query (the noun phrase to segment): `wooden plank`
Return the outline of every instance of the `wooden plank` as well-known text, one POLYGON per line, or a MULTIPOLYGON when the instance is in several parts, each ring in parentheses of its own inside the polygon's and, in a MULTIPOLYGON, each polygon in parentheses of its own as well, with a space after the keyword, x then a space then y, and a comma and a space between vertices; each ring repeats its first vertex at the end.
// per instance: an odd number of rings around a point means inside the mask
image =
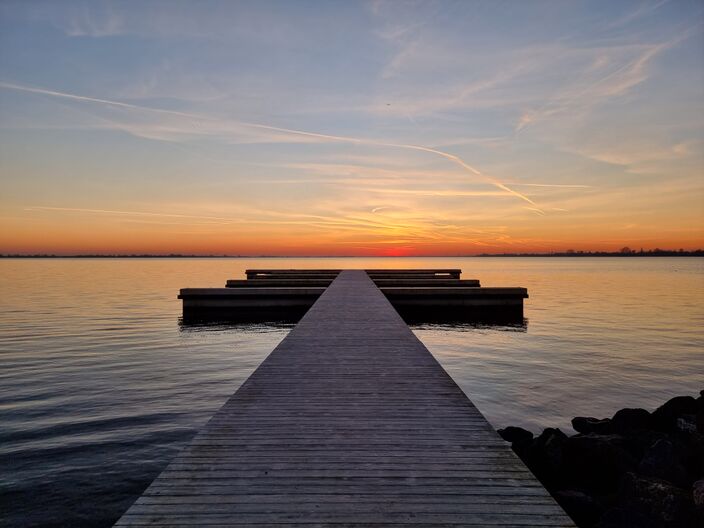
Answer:
MULTIPOLYGON (((253 280, 231 279, 226 281, 226 288, 257 288, 280 287, 328 287, 334 278, 322 278, 313 276, 302 278, 269 278, 253 280)), ((437 286, 466 287, 475 288, 480 287, 480 281, 477 279, 467 279, 463 280, 448 278, 405 278, 402 276, 395 276, 392 278, 386 278, 374 279, 375 284, 379 287, 439 287, 437 286)))
POLYGON ((318 273, 314 274, 304 273, 293 274, 283 273, 272 273, 268 274, 262 274, 248 275, 247 280, 252 282, 257 281, 282 280, 285 279, 322 279, 333 280, 336 278, 336 274, 326 274, 318 273))
POLYGON ((395 278, 399 277, 414 278, 422 278, 439 280, 446 279, 459 279, 462 271, 458 269, 376 269, 372 270, 366 270, 369 277, 375 280, 383 278, 395 278))
POLYGON ((518 287, 491 287, 471 288, 451 286, 432 286, 430 287, 382 287, 381 290, 388 298, 405 297, 413 299, 420 297, 429 298, 455 298, 459 297, 469 299, 486 297, 487 298, 499 298, 522 299, 528 298, 527 288, 518 287))
MULTIPOLYGON (((196 501, 190 503, 186 502, 140 503, 133 506, 133 514, 144 514, 149 515, 155 504, 159 504, 160 509, 166 514, 186 514, 193 513, 214 514, 218 513, 255 514, 262 514, 262 506, 258 504, 246 504, 221 501, 217 503, 209 503, 203 504, 196 501)), ((338 516, 344 514, 364 514, 372 511, 403 514, 409 507, 409 502, 387 502, 378 500, 360 502, 352 500, 346 503, 336 502, 318 504, 315 513, 325 513, 332 516, 338 516)), ((463 503, 457 502, 448 504, 436 502, 424 503, 437 514, 485 513, 497 508, 496 503, 486 502, 473 502, 468 501, 463 503)), ((556 512, 557 506, 543 503, 533 504, 520 503, 516 504, 501 504, 501 510, 505 513, 515 513, 544 515, 556 512)), ((311 509, 311 504, 292 500, 267 506, 267 513, 285 514, 296 513, 305 513, 311 509)))
MULTIPOLYGON (((380 269, 367 269, 363 270, 369 275, 377 273, 394 274, 417 273, 450 274, 455 273, 461 273, 462 269, 452 268, 401 268, 391 269, 384 268, 380 269)), ((328 274, 332 273, 339 274, 343 269, 307 269, 303 268, 293 269, 285 269, 274 268, 270 269, 246 269, 245 274, 257 274, 280 273, 298 274, 305 273, 313 274, 317 273, 328 274)))
POLYGON ((248 280, 286 279, 287 278, 327 278, 334 279, 341 270, 316 270, 312 269, 308 270, 302 269, 298 270, 274 269, 249 269, 244 272, 248 280))
POLYGON ((477 279, 465 279, 440 277, 408 278, 401 276, 395 276, 391 277, 387 276, 386 278, 373 278, 374 283, 380 288, 389 287, 439 287, 443 286, 480 288, 480 281, 477 279))
POLYGON ((296 326, 182 452, 171 463, 118 522, 116 526, 392 526, 573 526, 570 520, 401 319, 388 300, 363 271, 342 271, 296 326))
MULTIPOLYGON (((421 497, 396 493, 347 495, 343 494, 308 494, 304 495, 270 494, 251 494, 237 495, 195 494, 174 496, 144 495, 134 504, 241 504, 249 506, 262 503, 281 504, 289 504, 293 502, 300 504, 311 503, 319 503, 336 504, 353 502, 358 504, 391 502, 399 504, 417 503, 432 504, 444 504, 448 505, 460 503, 489 504, 525 504, 525 497, 498 493, 488 494, 466 492, 459 494, 434 494, 421 497)), ((530 504, 555 505, 551 498, 532 497, 530 504)))
POLYGON ((329 286, 334 279, 329 277, 328 279, 322 278, 313 277, 309 278, 294 278, 258 280, 250 280, 230 279, 226 281, 226 288, 258 288, 281 287, 321 287, 325 288, 329 286))
MULTIPOLYGON (((277 280, 289 278, 298 278, 302 279, 309 278, 334 278, 342 270, 328 269, 249 269, 245 271, 248 280, 277 280)), ((461 269, 370 269, 365 270, 372 279, 383 278, 401 278, 434 279, 438 280, 447 279, 459 279, 461 273, 461 269)))
POLYGON ((439 268, 407 268, 403 269, 364 269, 369 276, 380 273, 394 275, 392 274, 400 275, 408 273, 422 273, 445 274, 458 274, 462 272, 462 269, 453 268, 449 269, 439 268))
POLYGON ((294 274, 307 273, 319 273, 328 274, 333 273, 338 274, 343 270, 339 269, 280 269, 275 268, 271 269, 248 269, 244 272, 247 274, 256 274, 279 273, 290 273, 294 274))

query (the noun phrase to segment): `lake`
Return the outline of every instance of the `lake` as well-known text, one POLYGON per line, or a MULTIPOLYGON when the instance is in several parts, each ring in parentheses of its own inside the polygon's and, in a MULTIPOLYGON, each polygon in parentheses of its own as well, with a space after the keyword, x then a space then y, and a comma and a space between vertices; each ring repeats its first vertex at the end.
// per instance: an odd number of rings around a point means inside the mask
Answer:
POLYGON ((704 258, 526 258, 90 259, 0 259, 0 452, 3 522, 8 526, 110 526, 289 331, 288 325, 223 325, 185 326, 179 323, 181 307, 176 295, 181 287, 223 287, 227 278, 243 278, 246 268, 462 268, 464 278, 479 278, 484 286, 522 286, 529 289, 523 326, 420 325, 413 330, 494 426, 519 425, 537 432, 548 425, 570 431, 570 419, 577 415, 604 417, 625 406, 654 408, 672 396, 698 393, 704 386, 704 258))

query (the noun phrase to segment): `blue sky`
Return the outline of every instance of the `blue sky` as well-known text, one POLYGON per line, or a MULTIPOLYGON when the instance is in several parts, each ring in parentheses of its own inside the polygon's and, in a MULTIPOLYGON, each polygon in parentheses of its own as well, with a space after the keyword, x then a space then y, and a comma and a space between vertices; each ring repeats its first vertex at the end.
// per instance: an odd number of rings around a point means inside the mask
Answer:
POLYGON ((0 6, 0 171, 2 219, 0 251, 157 251, 325 254, 428 254, 643 246, 696 247, 704 243, 704 3, 696 1, 658 0, 629 2, 451 2, 3 2, 0 6))

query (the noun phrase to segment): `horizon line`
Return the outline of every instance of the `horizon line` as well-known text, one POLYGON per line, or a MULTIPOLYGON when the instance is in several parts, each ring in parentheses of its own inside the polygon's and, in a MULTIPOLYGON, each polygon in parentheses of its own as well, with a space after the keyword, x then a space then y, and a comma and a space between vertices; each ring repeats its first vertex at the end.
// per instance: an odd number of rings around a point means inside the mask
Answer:
POLYGON ((403 255, 264 255, 210 254, 192 254, 170 253, 166 254, 138 253, 119 253, 115 254, 101 253, 56 254, 48 253, 0 253, 0 258, 111 258, 206 258, 257 259, 274 258, 278 259, 315 258, 331 259, 336 258, 456 258, 479 257, 563 256, 577 257, 590 256, 620 256, 627 257, 667 255, 665 256, 704 256, 704 248, 690 249, 673 249, 653 248, 627 251, 621 250, 557 250, 545 252, 513 252, 458 254, 403 255))

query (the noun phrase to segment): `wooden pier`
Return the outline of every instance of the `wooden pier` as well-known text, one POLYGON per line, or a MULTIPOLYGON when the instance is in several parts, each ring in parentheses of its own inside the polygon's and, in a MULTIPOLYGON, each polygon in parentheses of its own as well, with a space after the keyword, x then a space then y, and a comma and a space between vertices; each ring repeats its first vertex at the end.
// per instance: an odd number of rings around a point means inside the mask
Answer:
POLYGON ((468 526, 537 527, 574 525, 413 333, 364 271, 341 271, 297 325, 131 507, 115 526, 203 526, 212 527, 275 526, 323 526, 372 527, 410 525, 415 527, 468 526))
MULTIPOLYGON (((478 279, 460 280, 460 269, 377 269, 364 270, 396 309, 407 322, 470 321, 523 323, 523 300, 529 296, 525 288, 481 287, 478 279)), ((185 323, 211 321, 257 322, 278 320, 298 321, 338 275, 340 270, 257 270, 246 270, 247 280, 229 279, 225 288, 183 288, 178 296, 183 302, 183 319, 185 323)))

